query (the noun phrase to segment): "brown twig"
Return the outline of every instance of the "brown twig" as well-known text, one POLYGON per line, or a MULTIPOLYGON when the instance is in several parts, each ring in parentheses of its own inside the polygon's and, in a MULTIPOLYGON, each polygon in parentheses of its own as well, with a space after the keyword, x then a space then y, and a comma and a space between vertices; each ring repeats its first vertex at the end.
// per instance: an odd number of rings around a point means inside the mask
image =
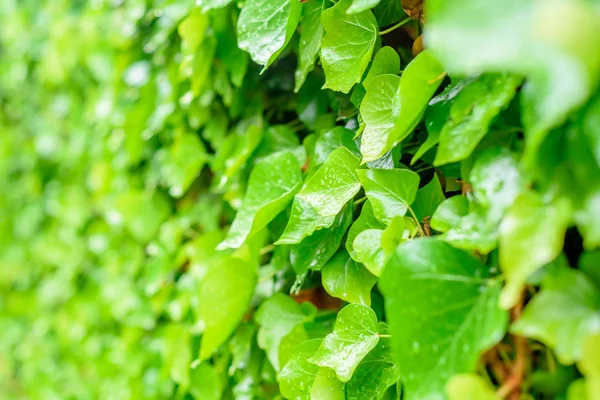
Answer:
MULTIPOLYGON (((526 338, 521 336, 512 335, 515 352, 514 361, 511 368, 510 375, 498 390, 497 393, 498 397, 510 400, 519 400, 521 396, 521 388, 525 372, 527 354, 529 350, 526 338)), ((518 303, 511 310, 511 320, 513 321, 519 318, 522 312, 524 299, 523 293, 522 293, 518 303)))

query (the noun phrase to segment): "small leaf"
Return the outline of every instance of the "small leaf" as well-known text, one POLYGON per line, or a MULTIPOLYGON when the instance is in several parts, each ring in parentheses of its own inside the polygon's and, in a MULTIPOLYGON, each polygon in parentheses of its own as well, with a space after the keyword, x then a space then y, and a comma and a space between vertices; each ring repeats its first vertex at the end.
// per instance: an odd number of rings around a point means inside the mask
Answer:
POLYGON ((256 166, 249 177, 248 190, 243 201, 242 206, 232 224, 225 240, 219 244, 218 249, 237 248, 242 245, 248 236, 262 229, 280 213, 292 199, 293 195, 301 188, 302 178, 299 165, 294 155, 289 152, 276 153, 260 162, 256 166))
POLYGON ((387 74, 398 75, 400 68, 400 58, 397 52, 391 47, 385 46, 377 51, 367 75, 361 84, 368 90, 371 84, 371 83, 376 76, 387 74))
POLYGON ((356 260, 363 263, 370 272, 377 277, 380 277, 384 267, 386 259, 385 253, 382 246, 382 242, 383 230, 377 229, 368 229, 359 233, 354 240, 353 246, 356 253, 356 260))
POLYGON ((415 199, 420 179, 418 174, 406 169, 393 169, 389 170, 381 169, 357 170, 358 176, 372 205, 375 216, 382 223, 387 225, 394 216, 402 216, 406 214, 410 205, 415 199))
POLYGON ((459 226, 461 222, 461 218, 467 215, 469 210, 468 209, 469 204, 466 197, 458 195, 459 196, 454 196, 442 202, 437 208, 431 220, 431 227, 440 232, 445 232, 451 230, 454 226, 459 226))
POLYGON ((338 214, 347 202, 357 194, 360 189, 360 183, 356 174, 356 170, 359 166, 359 160, 347 148, 340 148, 333 151, 329 156, 327 160, 315 174, 310 179, 306 185, 296 196, 303 200, 314 208, 318 215, 325 217, 334 216, 338 214))
POLYGON ((191 370, 190 375, 190 386, 189 391, 196 399, 217 400, 222 399, 222 392, 223 390, 220 377, 215 368, 207 362, 201 363, 191 370))
POLYGON ((526 192, 517 198, 508 211, 500 226, 499 249, 499 262, 507 282, 501 297, 501 303, 504 308, 510 308, 517 302, 526 279, 538 269, 556 258, 562 250, 565 233, 571 219, 571 211, 569 203, 564 199, 559 199, 552 203, 547 204, 536 194, 532 192, 526 192))
POLYGON ((324 163, 333 151, 341 147, 345 147, 347 149, 353 154, 358 157, 360 156, 360 152, 356 143, 353 138, 354 134, 351 130, 337 126, 322 134, 317 140, 314 151, 313 165, 318 165, 324 163))
POLYGON ((319 370, 312 385, 310 395, 311 400, 346 400, 344 384, 337 379, 335 372, 328 368, 321 367, 319 370))
POLYGON ((401 369, 407 400, 430 398, 442 399, 446 384, 450 377, 458 373, 473 372, 481 353, 497 343, 504 335, 508 319, 507 313, 498 307, 500 285, 489 279, 488 268, 466 253, 438 240, 432 239, 416 239, 399 246, 386 265, 379 284, 385 299, 386 315, 390 324, 392 346, 396 360, 401 369))
POLYGON ((416 196, 415 200, 412 206, 413 210, 419 221, 422 221, 426 218, 431 218, 440 204, 446 199, 444 195, 440 181, 437 174, 434 174, 432 180, 426 185, 418 190, 416 196))
POLYGON ((600 292, 590 280, 580 272, 566 267, 562 267, 549 272, 542 285, 542 290, 536 294, 526 307, 522 315, 511 327, 511 332, 538 340, 553 349, 559 361, 564 364, 571 364, 582 359, 583 353, 583 344, 586 337, 591 334, 600 332, 600 315, 597 311, 600 307, 600 292))
POLYGON ((346 14, 353 14, 369 10, 375 7, 381 0, 353 0, 351 5, 346 12, 348 13, 346 14))
POLYGON ((312 339, 304 342, 297 346, 292 356, 282 369, 278 378, 280 391, 283 396, 288 399, 305 400, 311 400, 310 391, 316 376, 319 371, 319 367, 307 360, 316 353, 323 339, 312 339))
POLYGON ((252 59, 259 64, 268 67, 282 51, 291 38, 299 22, 302 10, 302 3, 292 0, 273 0, 266 2, 259 0, 247 0, 242 8, 237 25, 238 39, 238 46, 249 53, 252 59))
POLYGON ((323 28, 321 24, 321 14, 323 6, 322 0, 312 0, 304 4, 303 13, 303 20, 301 26, 301 31, 299 43, 298 58, 298 66, 295 75, 295 92, 297 93, 304 83, 309 72, 313 70, 316 58, 321 46, 321 42, 323 34, 323 28))
POLYGON ((258 333, 257 339, 259 347, 266 351, 269 360, 276 371, 280 371, 279 358, 279 347, 282 339, 297 325, 310 320, 314 317, 316 310, 313 306, 309 313, 290 297, 281 293, 276 293, 274 296, 264 301, 256 312, 255 319, 260 326, 258 333))
POLYGON ((377 279, 362 266, 350 258, 347 252, 340 251, 324 266, 321 273, 323 288, 332 296, 343 300, 350 303, 354 303, 363 304, 369 306, 371 299, 370 295, 372 287, 375 285, 377 279))
POLYGON ((474 374, 459 374, 451 378, 446 387, 446 391, 450 399, 451 400, 501 400, 482 378, 474 374))
POLYGON ((335 371, 339 381, 348 382, 351 378, 354 371, 363 358, 376 346, 379 340, 377 318, 375 313, 370 307, 357 304, 352 304, 343 308, 338 314, 334 331, 325 338, 318 351, 308 360, 311 362, 322 367, 330 367, 335 371))
POLYGON ((198 316, 205 327, 202 338, 200 353, 200 360, 207 360, 220 345, 226 341, 241 320, 247 309, 256 285, 256 273, 247 263, 237 258, 229 257, 224 259, 210 269, 203 281, 198 296, 198 316))
POLYGON ((353 246, 353 243, 358 234, 363 231, 369 229, 382 229, 386 226, 378 221, 374 214, 373 209, 369 200, 367 200, 363 205, 360 216, 356 220, 349 229, 345 246, 351 258, 358 262, 358 259, 353 246))
POLYGON ((365 11, 348 16, 347 11, 353 0, 341 0, 333 6, 322 12, 321 20, 325 33, 322 41, 321 58, 326 78, 326 82, 323 88, 327 88, 344 93, 348 93, 354 84, 359 82, 371 58, 377 37, 378 27, 377 22, 371 11, 365 11))

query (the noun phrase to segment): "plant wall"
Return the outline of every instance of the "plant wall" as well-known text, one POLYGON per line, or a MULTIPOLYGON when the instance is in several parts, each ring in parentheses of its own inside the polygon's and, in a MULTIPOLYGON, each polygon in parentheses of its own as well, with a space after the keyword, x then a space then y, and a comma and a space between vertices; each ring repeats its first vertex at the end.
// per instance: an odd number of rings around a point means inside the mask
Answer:
POLYGON ((594 0, 338 0, 73 0, 1 0, 0 12, 0 395, 4 399, 428 399, 600 399, 600 4, 594 0))

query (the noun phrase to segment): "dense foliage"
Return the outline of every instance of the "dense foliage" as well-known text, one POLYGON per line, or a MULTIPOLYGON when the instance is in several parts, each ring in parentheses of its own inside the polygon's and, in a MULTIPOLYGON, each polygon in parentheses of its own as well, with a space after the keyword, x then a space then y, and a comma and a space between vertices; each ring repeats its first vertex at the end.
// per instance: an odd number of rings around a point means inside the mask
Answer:
POLYGON ((593 0, 397 0, 177 0, 1 0, 0 15, 0 398, 5 399, 446 399, 600 399, 600 4, 593 0))

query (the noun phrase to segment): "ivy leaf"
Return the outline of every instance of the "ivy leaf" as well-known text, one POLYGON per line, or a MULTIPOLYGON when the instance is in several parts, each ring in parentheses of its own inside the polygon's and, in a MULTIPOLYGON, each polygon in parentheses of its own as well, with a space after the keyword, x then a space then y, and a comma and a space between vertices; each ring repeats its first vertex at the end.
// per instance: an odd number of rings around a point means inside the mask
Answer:
POLYGON ((418 189, 415 200, 412 206, 414 213, 419 221, 424 221, 425 218, 430 217, 434 214, 438 206, 446 199, 444 195, 440 181, 437 174, 434 174, 432 180, 422 188, 418 189))
POLYGON ((237 26, 238 40, 238 46, 249 53, 253 60, 266 68, 277 58, 291 38, 300 20, 302 9, 302 3, 291 0, 276 0, 265 2, 258 0, 246 0, 240 14, 237 26))
POLYGON ((591 334, 600 332, 600 315, 597 311, 600 307, 600 290, 581 272, 563 266, 549 272, 542 285, 542 290, 536 294, 526 307, 522 315, 511 327, 511 332, 538 340, 554 350, 560 362, 568 365, 580 360, 583 355, 583 344, 586 337, 591 334))
POLYGON ((587 337, 583 343, 584 348, 582 360, 579 364, 579 369, 586 375, 586 385, 588 397, 591 400, 596 400, 595 396, 597 396, 600 391, 600 334, 592 334, 587 337))
POLYGON ((306 400, 311 400, 310 391, 314 381, 319 371, 319 367, 307 360, 316 353, 323 339, 312 339, 304 342, 297 346, 292 356, 282 369, 278 377, 281 394, 287 399, 306 400))
POLYGON ((377 345, 362 361, 356 369, 351 380, 346 385, 346 396, 348 400, 376 399, 380 399, 384 394, 388 388, 396 384, 400 378, 399 371, 393 361, 391 354, 391 350, 386 339, 381 339, 377 345))
POLYGON ((446 391, 450 399, 451 400, 501 400, 496 394, 480 376, 473 374, 459 374, 451 378, 446 387, 446 391))
POLYGON ((389 46, 385 46, 377 51, 367 75, 362 84, 367 91, 374 78, 380 75, 389 74, 394 75, 398 75, 400 68, 400 58, 396 50, 389 46))
POLYGON ((309 72, 313 70, 316 58, 321 46, 323 32, 323 28, 321 24, 321 15, 323 7, 323 0, 314 0, 305 3, 303 10, 303 20, 299 43, 299 49, 298 66, 295 73, 295 87, 294 91, 297 93, 304 83, 309 72))
POLYGON ((495 344, 503 337, 508 320, 507 313, 498 307, 500 285, 489 279, 488 268, 466 253, 438 240, 432 239, 418 239, 400 245, 387 263, 379 284, 385 299, 386 314, 390 324, 392 347, 403 377, 406 399, 443 399, 444 389, 449 378, 455 374, 474 371, 481 353, 495 344))
POLYGON ((451 4, 443 0, 433 0, 428 3, 428 45, 444 64, 450 73, 469 75, 477 71, 503 71, 527 75, 528 79, 522 91, 523 117, 526 128, 527 152, 532 156, 549 129, 562 123, 570 111, 583 104, 594 91, 600 80, 600 27, 597 22, 597 9, 588 1, 528 2, 513 0, 485 7, 480 0, 470 0, 451 4), (576 31, 570 30, 570 26, 578 26, 576 31), (555 32, 570 32, 560 35, 555 32))
POLYGON ((359 160, 347 148, 339 148, 332 152, 325 163, 321 167, 310 179, 306 185, 296 196, 303 200, 314 208, 318 215, 325 217, 337 215, 347 202, 353 198, 358 192, 361 186, 356 173, 359 166, 359 160))
POLYGON ((336 373, 329 368, 319 368, 319 369, 312 386, 310 396, 311 400, 315 399, 330 400, 346 400, 344 383, 340 382, 336 377, 336 373))
POLYGON ((354 134, 351 130, 338 126, 322 134, 316 141, 315 146, 313 160, 313 165, 318 165, 324 163, 333 151, 341 147, 345 147, 347 149, 354 155, 358 157, 360 156, 360 152, 356 143, 353 138, 354 134))
POLYGON ((360 113, 366 126, 361 139, 361 152, 363 156, 363 161, 374 161, 384 155, 387 148, 387 140, 396 123, 396 113, 394 109, 396 105, 396 98, 401 79, 396 75, 384 74, 376 76, 370 80, 367 92, 360 106, 360 113))
POLYGON ((331 226, 327 228, 318 230, 311 235, 305 238, 301 243, 291 246, 290 253, 290 259, 295 272, 299 275, 303 274, 309 269, 320 270, 337 251, 344 236, 348 228, 352 222, 353 214, 353 207, 350 201, 336 217, 331 226))
POLYGON ((255 320, 260 326, 258 333, 257 339, 259 347, 265 350, 269 360, 276 371, 280 371, 279 358, 279 347, 282 340, 296 325, 309 321, 313 318, 316 313, 316 308, 309 303, 305 303, 308 307, 303 308, 290 297, 281 293, 276 293, 274 296, 264 301, 259 308, 255 316, 255 320))
POLYGON ((199 0, 197 3, 201 8, 204 11, 208 11, 206 10, 221 8, 225 7, 230 4, 233 0, 199 0))
POLYGON ((414 202, 418 188, 420 178, 418 174, 406 169, 369 169, 357 171, 358 176, 372 205, 375 216, 382 223, 387 225, 394 216, 402 216, 406 214, 410 205, 414 202))
POLYGON ((353 0, 351 5, 350 6, 347 10, 347 14, 353 14, 369 10, 375 7, 381 0, 353 0))
POLYGON ((371 301, 371 291, 377 280, 371 273, 361 265, 351 259, 346 251, 340 251, 324 266, 321 272, 323 288, 332 296, 343 300, 350 303, 354 303, 363 304, 369 306, 371 301))
POLYGON ((500 225, 499 248, 499 262, 507 282, 501 297, 501 303, 504 308, 510 308, 517 302, 526 279, 538 269, 556 258, 562 250, 565 233, 571 219, 571 211, 569 202, 564 199, 557 200, 552 203, 547 204, 536 194, 532 192, 525 192, 516 199, 500 225))
POLYGON ((186 326, 179 324, 173 324, 168 326, 165 333, 164 354, 164 360, 165 366, 172 380, 185 388, 189 387, 190 381, 190 366, 192 359, 190 347, 190 333, 186 326))
MULTIPOLYGON (((222 398, 222 393, 223 389, 219 375, 215 368, 207 362, 204 362, 191 369, 190 376, 190 385, 189 392, 196 398, 210 400, 218 400, 222 398)), ((181 343, 179 343, 180 347, 181 349, 181 343)))
POLYGON ((178 135, 166 154, 166 158, 161 169, 165 185, 169 187, 169 195, 176 197, 181 197, 187 190, 191 184, 201 171, 208 158, 205 147, 200 139, 197 135, 189 133, 178 135))
POLYGON ((317 230, 330 227, 336 219, 336 216, 330 216, 324 217, 319 215, 313 207, 301 198, 295 197, 293 202, 291 214, 285 229, 281 236, 275 244, 277 245, 288 244, 296 244, 301 242, 307 237, 311 235, 317 230))
POLYGON ((256 272, 245 262, 235 257, 229 257, 222 260, 216 265, 211 268, 205 277, 200 288, 198 298, 198 316, 204 327, 200 351, 200 361, 207 360, 220 345, 226 341, 241 320, 249 305, 256 283, 256 272))
POLYGON ((444 232, 451 230, 452 228, 461 224, 461 219, 468 214, 469 208, 469 203, 467 198, 463 196, 454 196, 442 202, 437 208, 431 220, 431 227, 437 231, 444 232))
POLYGON ((366 200, 362 208, 360 216, 356 220, 349 229, 345 245, 347 251, 352 259, 359 261, 353 246, 354 241, 358 234, 367 229, 382 229, 386 226, 378 221, 374 214, 370 200, 366 200))
POLYGON ((377 37, 378 29, 377 21, 370 10, 350 15, 346 14, 353 0, 341 0, 332 7, 322 12, 321 22, 325 31, 325 35, 322 40, 321 59, 326 78, 324 87, 337 91, 348 93, 354 84, 359 82, 371 59, 377 37))
POLYGON ((384 267, 386 259, 382 244, 383 230, 377 229, 368 229, 359 233, 354 240, 353 246, 356 253, 356 260, 363 263, 370 272, 377 277, 380 277, 384 267))
POLYGON ((249 235, 262 229, 285 208, 296 192, 301 188, 302 178, 299 165, 294 155, 289 152, 276 153, 260 162, 256 166, 249 177, 248 190, 243 201, 242 206, 233 222, 225 240, 219 244, 218 249, 235 248, 241 246, 249 235))
POLYGON ((522 81, 521 77, 508 74, 485 74, 465 87, 452 101, 449 111, 449 119, 442 128, 439 138, 439 145, 434 163, 435 166, 460 161, 470 156, 478 144, 488 131, 493 120, 509 103, 515 95, 518 87, 522 81))
POLYGON ((308 361, 323 367, 330 367, 335 371, 339 381, 348 382, 351 378, 354 371, 363 358, 379 343, 379 330, 377 318, 375 312, 368 306, 356 304, 352 304, 343 308, 338 314, 334 331, 325 338, 319 349, 308 361))

